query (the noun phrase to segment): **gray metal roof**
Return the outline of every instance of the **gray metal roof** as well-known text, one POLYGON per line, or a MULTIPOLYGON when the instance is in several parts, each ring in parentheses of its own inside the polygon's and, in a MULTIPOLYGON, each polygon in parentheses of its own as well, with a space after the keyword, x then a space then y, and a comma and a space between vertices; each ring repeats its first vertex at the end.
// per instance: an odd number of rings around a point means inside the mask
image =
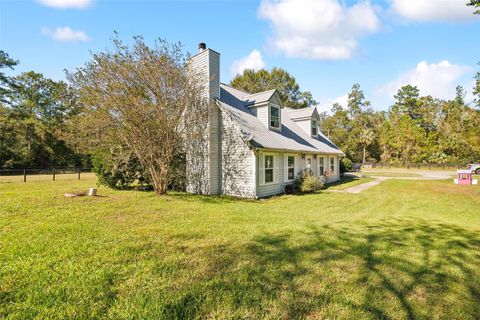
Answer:
MULTIPOLYGON (((220 98, 218 105, 226 115, 230 117, 239 127, 243 135, 242 139, 249 142, 257 148, 297 152, 302 153, 319 153, 344 155, 342 151, 320 132, 317 138, 313 138, 303 131, 289 116, 289 112, 282 107, 281 118, 282 125, 280 132, 270 130, 255 116, 250 111, 245 102, 251 95, 221 83, 220 88, 220 98)), ((262 97, 270 96, 270 98, 274 95, 267 90, 262 97)))
POLYGON ((288 113, 289 117, 293 120, 310 118, 314 116, 318 118, 318 113, 315 107, 309 107, 300 109, 285 108, 288 113))

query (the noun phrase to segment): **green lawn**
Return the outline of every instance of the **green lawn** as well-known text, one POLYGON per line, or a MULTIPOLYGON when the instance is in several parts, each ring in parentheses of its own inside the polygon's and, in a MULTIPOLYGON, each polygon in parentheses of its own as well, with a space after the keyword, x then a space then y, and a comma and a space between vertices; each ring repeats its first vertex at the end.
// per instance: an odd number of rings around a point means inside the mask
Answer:
POLYGON ((452 181, 424 181, 390 180, 359 194, 329 193, 281 197, 257 201, 175 194, 160 199, 151 192, 122 192, 99 188, 100 197, 64 198, 62 193, 84 189, 95 184, 93 179, 77 181, 51 181, 19 183, 0 183, 0 318, 15 319, 96 319, 190 319, 194 318, 279 319, 303 318, 320 319, 478 319, 480 306, 480 186, 455 186, 452 181))
POLYGON ((375 180, 373 178, 361 177, 357 177, 350 174, 347 175, 343 176, 340 181, 329 184, 328 183, 325 187, 326 190, 342 190, 355 186, 375 180))

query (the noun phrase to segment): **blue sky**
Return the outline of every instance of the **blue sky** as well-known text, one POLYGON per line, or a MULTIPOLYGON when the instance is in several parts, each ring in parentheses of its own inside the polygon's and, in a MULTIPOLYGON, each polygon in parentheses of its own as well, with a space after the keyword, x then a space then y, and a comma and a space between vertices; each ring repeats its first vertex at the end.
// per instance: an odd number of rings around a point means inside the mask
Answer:
POLYGON ((480 69, 477 64, 480 60, 480 17, 472 15, 473 9, 464 5, 465 0, 397 0, 375 1, 305 0, 253 1, 163 1, 41 0, 6 1, 0 0, 0 48, 21 62, 13 74, 32 69, 54 79, 64 79, 64 69, 73 70, 89 59, 91 52, 98 52, 110 46, 114 30, 118 31, 122 39, 129 39, 134 35, 143 35, 148 43, 159 37, 184 43, 186 52, 196 53, 198 42, 206 42, 207 46, 221 53, 221 82, 227 82, 244 67, 259 68, 282 67, 295 76, 302 89, 311 91, 324 110, 334 101, 345 102, 345 95, 354 83, 358 82, 375 108, 386 110, 391 103, 393 93, 403 84, 412 83, 418 86, 423 94, 431 94, 440 98, 452 97, 456 85, 460 84, 471 92, 474 73, 480 69))

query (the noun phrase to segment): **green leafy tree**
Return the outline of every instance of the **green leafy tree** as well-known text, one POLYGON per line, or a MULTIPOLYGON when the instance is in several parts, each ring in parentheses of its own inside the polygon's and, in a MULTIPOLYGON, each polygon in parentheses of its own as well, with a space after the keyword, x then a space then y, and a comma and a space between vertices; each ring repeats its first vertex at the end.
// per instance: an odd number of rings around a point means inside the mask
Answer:
POLYGON ((9 57, 7 53, 1 50, 0 51, 0 103, 8 103, 7 95, 15 88, 15 82, 13 78, 8 76, 1 70, 6 68, 13 70, 14 68, 19 62, 9 57))
POLYGON ((348 95, 347 109, 350 116, 350 117, 354 117, 362 113, 362 112, 369 111, 370 105, 370 101, 366 100, 364 94, 364 93, 361 89, 359 84, 357 83, 352 86, 352 90, 351 91, 348 95))
POLYGON ((292 108, 302 108, 314 106, 318 103, 313 99, 312 94, 308 91, 301 91, 295 78, 283 69, 274 67, 270 72, 264 69, 256 71, 247 69, 240 75, 235 76, 231 81, 230 85, 238 89, 251 93, 256 93, 268 90, 275 89, 277 90, 285 106, 292 108))
POLYGON ((419 99, 419 91, 417 87, 411 85, 407 85, 400 88, 397 93, 394 97, 396 101, 392 108, 394 112, 398 112, 401 114, 405 114, 409 115, 411 119, 417 119, 420 115, 418 110, 420 106, 419 99))
MULTIPOLYGON (((470 0, 470 2, 466 4, 469 6, 472 6, 476 8, 480 8, 480 0, 470 0)), ((480 14, 480 9, 476 9, 478 10, 474 11, 474 14, 480 14)))
POLYGON ((475 97, 475 102, 477 107, 480 108, 480 71, 476 73, 475 77, 476 83, 475 81, 475 86, 473 89, 473 93, 476 98, 475 97))
POLYGON ((19 75, 14 78, 15 86, 7 93, 8 105, 4 106, 0 125, 5 128, 2 138, 5 149, 10 151, 2 155, 0 166, 31 166, 38 167, 75 165, 80 161, 79 156, 65 143, 63 135, 67 120, 75 113, 76 107, 75 92, 63 81, 58 82, 45 78, 42 74, 31 71, 19 75))
POLYGON ((365 128, 365 129, 361 131, 359 138, 359 142, 363 149, 363 154, 362 161, 363 165, 366 161, 366 153, 367 147, 371 145, 375 140, 375 134, 372 128, 365 128))

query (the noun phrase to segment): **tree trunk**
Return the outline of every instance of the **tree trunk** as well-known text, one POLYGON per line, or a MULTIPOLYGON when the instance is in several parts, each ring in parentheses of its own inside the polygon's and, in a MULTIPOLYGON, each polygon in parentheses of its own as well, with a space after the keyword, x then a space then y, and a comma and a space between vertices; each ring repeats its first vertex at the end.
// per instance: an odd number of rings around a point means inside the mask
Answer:
POLYGON ((148 170, 150 173, 151 180, 155 193, 158 195, 164 195, 167 193, 168 181, 167 176, 165 171, 159 170, 154 167, 152 167, 148 170))
POLYGON ((363 160, 362 164, 365 164, 366 160, 366 148, 367 147, 363 146, 363 160))

